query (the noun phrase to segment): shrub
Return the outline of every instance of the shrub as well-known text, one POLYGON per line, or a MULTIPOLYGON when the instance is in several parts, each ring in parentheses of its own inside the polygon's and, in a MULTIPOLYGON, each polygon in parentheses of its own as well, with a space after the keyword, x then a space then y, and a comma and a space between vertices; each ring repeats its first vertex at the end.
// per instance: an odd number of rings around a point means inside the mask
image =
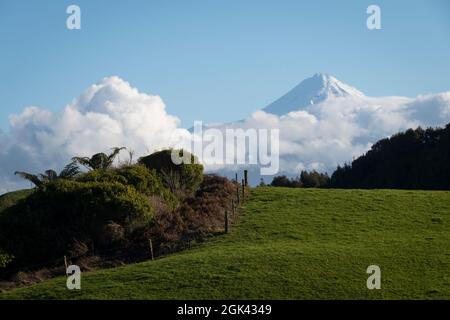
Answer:
POLYGON ((160 196, 173 208, 175 208, 177 204, 177 200, 173 194, 162 183, 155 170, 150 170, 142 165, 131 165, 120 168, 103 170, 101 169, 93 170, 80 176, 79 181, 86 182, 92 181, 99 182, 114 182, 126 185, 131 185, 139 192, 149 196, 152 195, 156 195, 160 196))
POLYGON ((13 260, 13 256, 10 255, 4 252, 0 249, 0 269, 5 267, 13 260))
MULTIPOLYGON (((172 251, 184 245, 191 240, 202 240, 209 235, 223 231, 225 210, 229 211, 231 220, 231 203, 234 198, 236 192, 235 185, 225 178, 215 175, 205 175, 203 180, 195 196, 186 199, 182 205, 174 211, 164 210, 158 210, 155 215, 154 223, 145 233, 144 238, 152 237, 158 245, 157 252, 159 254, 172 251)), ((159 206, 157 198, 151 201, 156 202, 155 206, 159 206)))
POLYGON ((153 153, 153 154, 139 159, 139 163, 145 165, 147 168, 156 170, 166 187, 168 187, 178 198, 182 199, 193 194, 198 189, 203 178, 203 165, 198 164, 198 160, 195 156, 184 150, 175 150, 169 149, 153 153), (192 162, 185 164, 187 163, 175 164, 172 160, 172 152, 177 152, 182 157, 190 158, 192 162))
POLYGON ((77 180, 77 181, 82 182, 100 182, 119 183, 125 185, 127 184, 127 181, 125 177, 116 174, 115 170, 111 169, 108 170, 104 169, 95 169, 81 175, 80 176, 77 180))
POLYGON ((131 234, 135 229, 149 224, 153 216, 153 210, 147 198, 136 191, 134 187, 128 186, 115 182, 83 182, 64 180, 59 180, 45 184, 45 186, 14 206, 5 210, 0 217, 0 245, 15 256, 14 265, 19 266, 30 262, 34 264, 48 261, 63 255, 75 240, 85 243, 91 243, 95 246, 104 227, 112 221, 122 226, 125 231, 125 235, 131 234))
POLYGON ((310 172, 305 171, 301 171, 300 176, 293 178, 289 178, 285 175, 279 176, 274 177, 271 186, 280 187, 301 188, 299 187, 308 188, 323 188, 328 187, 330 180, 329 176, 327 174, 319 173, 314 170, 310 172))
POLYGON ((125 240, 125 230, 121 225, 111 221, 103 226, 100 230, 98 238, 98 242, 100 246, 105 248, 112 247, 122 244, 125 240))
POLYGON ((78 257, 86 255, 89 251, 90 250, 89 245, 83 242, 74 239, 69 246, 68 249, 67 253, 70 258, 74 257, 78 257))
POLYGON ((200 235, 206 235, 223 230, 225 210, 231 215, 231 203, 236 194, 236 186, 226 178, 213 174, 206 175, 194 197, 186 199, 184 210, 181 207, 182 216, 187 224, 189 230, 200 235), (191 215, 192 211, 196 215, 191 215))
POLYGON ((271 186, 278 187, 285 187, 294 188, 301 187, 302 185, 301 181, 299 179, 295 178, 296 179, 291 179, 284 175, 280 176, 278 176, 274 177, 271 183, 271 186))
POLYGON ((325 173, 326 174, 319 173, 314 170, 310 172, 305 171, 301 171, 300 176, 300 180, 301 182, 303 187, 308 188, 327 187, 329 184, 330 179, 328 175, 325 173))

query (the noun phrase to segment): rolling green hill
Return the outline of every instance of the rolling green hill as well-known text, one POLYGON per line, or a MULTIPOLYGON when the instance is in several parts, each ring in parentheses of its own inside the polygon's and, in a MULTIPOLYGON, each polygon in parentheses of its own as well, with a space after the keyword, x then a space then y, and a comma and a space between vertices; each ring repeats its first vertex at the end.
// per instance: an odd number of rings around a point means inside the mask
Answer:
POLYGON ((189 250, 156 260, 117 268, 82 274, 82 290, 70 291, 66 289, 64 276, 32 286, 0 294, 0 298, 15 299, 242 299, 449 299, 450 292, 450 192, 427 191, 371 190, 325 190, 270 188, 253 189, 251 198, 244 206, 244 213, 229 234, 214 238, 189 250), (369 265, 379 265, 382 273, 380 290, 368 290, 366 286, 367 277, 366 270, 369 265))
POLYGON ((7 193, 2 195, 0 195, 0 212, 7 208, 8 207, 13 205, 18 201, 25 198, 26 197, 32 192, 32 189, 24 189, 26 190, 21 190, 7 193))

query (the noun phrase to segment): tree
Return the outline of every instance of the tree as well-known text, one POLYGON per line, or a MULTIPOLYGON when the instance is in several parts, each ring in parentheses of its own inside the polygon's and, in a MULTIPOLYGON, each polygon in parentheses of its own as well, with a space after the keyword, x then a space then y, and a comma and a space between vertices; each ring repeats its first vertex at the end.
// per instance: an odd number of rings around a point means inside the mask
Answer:
POLYGON ((280 176, 278 176, 274 177, 271 183, 271 186, 280 187, 298 188, 302 186, 301 183, 301 181, 297 178, 291 178, 291 179, 284 175, 280 176))
POLYGON ((141 158, 137 161, 149 169, 156 171, 166 187, 180 199, 186 198, 194 193, 199 187, 203 179, 203 165, 199 164, 196 156, 184 150, 178 150, 166 149, 141 158), (181 158, 182 157, 190 159, 190 163, 185 163, 175 164, 172 159, 172 154, 177 152, 181 158))
POLYGON ((327 173, 323 174, 314 170, 310 172, 305 171, 301 171, 300 176, 300 180, 303 187, 307 188, 311 188, 324 187, 328 186, 330 179, 327 173))
POLYGON ((39 175, 31 174, 26 172, 16 171, 15 174, 33 183, 37 187, 41 187, 45 183, 50 181, 54 181, 58 179, 71 179, 77 176, 80 171, 77 165, 73 161, 65 167, 58 175, 56 171, 50 169, 45 171, 43 174, 37 174, 39 175))
POLYGON ((72 158, 73 163, 77 163, 85 167, 90 170, 107 169, 111 167, 115 159, 119 154, 122 150, 127 149, 124 147, 116 147, 111 149, 114 150, 108 155, 104 153, 99 153, 95 154, 91 157, 76 157, 72 158))
POLYGON ((260 180, 259 187, 265 187, 266 185, 266 184, 263 178, 261 176, 260 180))
POLYGON ((80 173, 80 169, 79 168, 75 162, 71 162, 70 164, 66 165, 64 169, 62 170, 58 176, 59 179, 71 179, 75 177, 80 173))
POLYGON ((310 172, 302 170, 299 176, 293 178, 289 178, 285 175, 279 176, 274 177, 273 182, 272 180, 271 186, 277 186, 295 188, 302 188, 300 187, 309 188, 321 188, 329 186, 330 179, 327 173, 323 174, 318 172, 314 170, 310 172))
POLYGON ((429 128, 425 130, 419 127, 415 130, 409 129, 404 132, 398 133, 389 138, 383 139, 374 144, 368 152, 351 163, 338 168, 332 175, 331 182, 331 187, 350 188, 385 188, 408 189, 437 189, 450 190, 450 123, 444 128, 429 128))
POLYGON ((26 172, 16 171, 14 174, 19 176, 26 180, 28 180, 32 183, 37 187, 40 187, 43 183, 43 182, 38 175, 31 174, 26 172))

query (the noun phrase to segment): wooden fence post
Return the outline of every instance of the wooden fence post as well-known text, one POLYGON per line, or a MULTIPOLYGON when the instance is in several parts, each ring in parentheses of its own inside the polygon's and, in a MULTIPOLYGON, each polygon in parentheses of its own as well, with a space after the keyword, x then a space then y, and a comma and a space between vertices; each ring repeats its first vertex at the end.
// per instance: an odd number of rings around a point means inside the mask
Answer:
POLYGON ((65 273, 67 277, 67 273, 68 265, 67 258, 68 257, 64 256, 65 271, 65 273))
POLYGON ((237 203, 238 205, 240 202, 240 198, 239 187, 239 183, 237 183, 236 186, 237 203))
POLYGON ((151 253, 151 259, 154 260, 154 258, 153 247, 151 237, 149 240, 150 251, 151 253))
POLYGON ((248 170, 244 170, 244 176, 245 186, 248 186, 248 170))
POLYGON ((235 173, 235 178, 236 184, 238 181, 238 175, 239 174, 235 173))
POLYGON ((228 233, 228 212, 229 211, 225 210, 225 233, 228 233))
POLYGON ((242 180, 242 200, 244 203, 245 199, 245 183, 243 178, 242 180))
POLYGON ((235 203, 233 198, 232 200, 232 214, 234 217, 235 213, 235 203))

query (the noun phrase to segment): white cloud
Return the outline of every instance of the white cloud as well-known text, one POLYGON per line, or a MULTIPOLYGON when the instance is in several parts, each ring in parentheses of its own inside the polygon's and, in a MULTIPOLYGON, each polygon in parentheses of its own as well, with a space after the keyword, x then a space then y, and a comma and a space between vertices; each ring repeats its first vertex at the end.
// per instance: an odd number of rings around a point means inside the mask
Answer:
MULTIPOLYGON (((49 168, 60 169, 74 156, 87 156, 117 146, 125 146, 135 150, 137 156, 174 145, 173 137, 182 135, 185 142, 192 137, 187 130, 179 128, 179 119, 167 113, 162 98, 140 92, 118 77, 108 77, 86 89, 78 98, 58 112, 53 112, 33 106, 25 108, 21 114, 10 116, 10 133, 0 133, 0 193, 28 185, 13 175, 13 171, 41 172, 49 168)), ((265 129, 276 128, 280 129, 280 168, 282 173, 296 174, 303 169, 332 172, 338 164, 348 162, 367 151, 377 140, 409 128, 444 125, 450 121, 450 92, 432 95, 420 96, 415 99, 396 97, 375 98, 362 96, 334 97, 287 114, 279 116, 260 111, 255 112, 243 121, 220 127, 265 129)), ((237 170, 232 165, 229 170, 237 170)), ((223 165, 214 168, 224 169, 223 165)))
MULTIPOLYGON (((298 118, 292 113, 280 118, 280 129, 283 139, 294 145, 301 146, 300 151, 297 155, 300 162, 308 164, 312 168, 313 164, 317 167, 330 172, 334 170, 335 166, 349 161, 367 151, 373 143, 380 139, 409 128, 415 128, 420 125, 424 127, 444 125, 450 121, 450 93, 446 93, 413 99, 397 97, 379 98, 335 98, 329 99, 319 104, 310 106, 302 111, 302 118, 298 118), (309 116, 315 117, 313 122, 309 116)), ((288 170, 295 170, 295 168, 284 168, 288 170)))
POLYGON ((337 165, 347 163, 366 152, 378 140, 409 128, 436 126, 442 126, 450 122, 450 92, 435 95, 421 96, 415 99, 399 97, 386 97, 378 98, 353 96, 330 98, 324 101, 281 116, 278 116, 260 111, 253 114, 245 121, 232 125, 244 128, 280 128, 280 173, 295 175, 302 169, 325 171, 331 174, 335 169, 337 165))
POLYGON ((148 152, 167 147, 174 132, 187 130, 178 128, 179 119, 166 112, 164 103, 160 97, 139 92, 128 83, 117 77, 108 77, 91 86, 75 100, 60 111, 55 113, 36 107, 28 107, 20 114, 10 116, 10 134, 0 134, 0 193, 21 186, 20 181, 12 174, 17 170, 31 172, 41 172, 49 168, 61 169, 73 156, 88 156, 101 151, 106 151, 115 146, 125 146, 135 150, 137 155, 142 155, 148 152))

